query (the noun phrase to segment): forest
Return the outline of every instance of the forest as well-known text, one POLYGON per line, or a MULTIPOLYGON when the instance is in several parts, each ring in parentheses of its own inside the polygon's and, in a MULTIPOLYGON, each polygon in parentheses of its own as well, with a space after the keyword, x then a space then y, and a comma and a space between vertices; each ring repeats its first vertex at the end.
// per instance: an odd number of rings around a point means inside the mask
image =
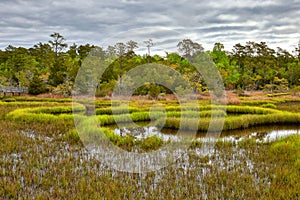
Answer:
MULTIPOLYGON (((29 93, 35 95, 49 92, 67 97, 71 95, 73 85, 78 71, 91 51, 95 49, 102 54, 113 59, 109 67, 99 81, 100 86, 96 93, 97 96, 102 96, 111 95, 114 87, 126 72, 138 66, 149 62, 162 64, 171 67, 182 74, 192 87, 195 93, 208 90, 207 86, 200 73, 196 71, 192 64, 189 62, 190 58, 199 53, 205 53, 209 55, 217 67, 223 80, 226 89, 241 92, 248 90, 260 90, 272 92, 277 91, 281 92, 288 91, 292 89, 296 90, 300 82, 300 42, 293 53, 279 47, 275 49, 270 48, 266 42, 258 42, 250 41, 245 44, 238 43, 232 47, 232 51, 226 51, 223 43, 215 43, 212 50, 205 50, 201 44, 190 39, 185 39, 178 42, 177 48, 177 52, 166 52, 165 56, 156 55, 150 56, 150 49, 153 45, 151 40, 145 41, 143 45, 148 48, 148 54, 144 55, 139 55, 134 52, 138 47, 138 43, 131 40, 126 43, 119 42, 110 46, 105 49, 91 44, 79 45, 74 44, 70 46, 67 45, 65 37, 57 33, 52 33, 47 44, 40 42, 31 48, 8 46, 3 50, 0 50, 0 86, 11 86, 27 88, 29 93)), ((149 84, 138 89, 134 94, 143 95, 150 94, 155 97, 160 93, 171 93, 166 87, 149 84)))

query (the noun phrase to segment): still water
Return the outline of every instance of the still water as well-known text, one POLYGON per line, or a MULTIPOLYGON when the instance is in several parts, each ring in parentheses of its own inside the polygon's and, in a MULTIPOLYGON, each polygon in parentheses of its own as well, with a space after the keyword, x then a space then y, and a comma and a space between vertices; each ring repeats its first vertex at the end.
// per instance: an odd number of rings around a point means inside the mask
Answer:
MULTIPOLYGON (((277 126, 262 126, 239 130, 223 131, 220 137, 222 140, 231 141, 236 141, 241 140, 245 138, 253 138, 259 141, 273 141, 279 138, 287 136, 294 134, 300 134, 300 126, 285 126, 279 125, 277 126)), ((115 134, 121 135, 123 136, 127 134, 131 135, 137 139, 142 139, 151 136, 155 135, 161 138, 165 141, 170 140, 179 140, 179 137, 177 135, 177 130, 165 129, 161 129, 156 127, 152 124, 145 123, 129 124, 122 124, 118 126, 109 126, 109 128, 113 129, 115 134)), ((205 140, 206 136, 206 132, 198 132, 196 137, 200 140, 205 140)), ((192 134, 189 131, 183 132, 183 135, 187 135, 192 134)))

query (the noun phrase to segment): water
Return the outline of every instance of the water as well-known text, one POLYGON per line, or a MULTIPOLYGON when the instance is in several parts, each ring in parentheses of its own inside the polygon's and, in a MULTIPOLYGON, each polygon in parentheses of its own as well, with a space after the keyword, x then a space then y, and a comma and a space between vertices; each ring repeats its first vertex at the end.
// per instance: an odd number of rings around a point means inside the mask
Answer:
POLYGON ((161 138, 165 141, 172 140, 178 140, 178 137, 174 134, 170 134, 166 133, 162 130, 161 130, 154 126, 148 126, 150 127, 145 127, 127 128, 129 127, 118 128, 114 129, 114 133, 122 136, 129 135, 133 136, 137 139, 139 140, 147 138, 155 135, 161 138))
POLYGON ((253 138, 257 140, 258 141, 264 141, 262 142, 270 141, 274 141, 279 138, 285 137, 294 134, 300 134, 300 126, 286 126, 279 125, 275 126, 264 126, 254 127, 242 130, 227 131, 222 133, 221 137, 225 139, 226 140, 240 140, 246 138, 253 138))
MULTIPOLYGON (((102 177, 108 177, 117 182, 122 189, 129 185, 139 189, 138 192, 147 198, 148 192, 155 191, 160 187, 165 189, 170 185, 180 185, 181 190, 193 193, 187 185, 193 181, 198 191, 202 191, 202 197, 206 198, 211 194, 208 188, 214 186, 213 179, 227 170, 228 174, 228 178, 234 179, 233 184, 239 183, 239 178, 231 175, 237 175, 248 179, 251 188, 257 187, 267 191, 271 184, 270 169, 276 167, 274 163, 267 165, 256 159, 257 151, 262 150, 264 145, 255 145, 256 149, 252 151, 246 147, 239 147, 235 145, 225 151, 222 149, 217 149, 204 160, 201 149, 195 149, 185 150, 177 161, 167 167, 149 174, 144 173, 137 178, 135 174, 127 173, 121 173, 116 169, 99 159, 86 149, 71 145, 66 142, 43 136, 32 131, 28 132, 20 132, 24 137, 32 139, 35 142, 25 150, 20 152, 12 152, 8 154, 3 154, 1 158, 4 164, 1 169, 4 181, 9 181, 13 177, 20 181, 21 190, 19 195, 27 195, 33 198, 41 192, 44 183, 59 184, 58 180, 74 181, 77 185, 77 181, 83 179, 92 180, 92 182, 103 181, 102 177), (35 178, 33 184, 31 184, 32 178, 35 178), (40 187, 34 184, 41 183, 40 187), (55 179, 49 178, 55 175, 55 179), (101 180, 96 178, 101 176, 101 180), (25 171, 29 173, 23 173, 25 171)), ((244 138, 255 138, 260 141, 265 140, 274 140, 279 137, 283 137, 294 133, 300 134, 300 126, 266 126, 240 130, 230 131, 222 133, 221 138, 225 140, 240 140, 244 138)), ((111 127, 118 134, 122 133, 135 135, 137 139, 150 136, 154 134, 165 139, 179 139, 176 135, 176 131, 165 129, 159 130, 151 124, 144 123, 138 128, 124 125, 123 131, 115 127, 111 127)), ((105 158, 113 164, 114 159, 124 159, 120 157, 112 157, 111 152, 98 151, 107 155, 105 158)), ((49 195, 55 195, 55 190, 51 186, 49 189, 49 195)), ((198 139, 204 140, 205 133, 198 133, 198 139)), ((243 183, 241 187, 238 186, 238 192, 243 191, 243 183)), ((222 176, 218 181, 223 182, 222 176)), ((128 160, 123 164, 128 165, 128 160)), ((216 189, 223 191, 223 189, 216 189)))
MULTIPOLYGON (((258 140, 256 141, 273 141, 279 138, 288 136, 294 134, 300 134, 300 126, 263 126, 259 127, 255 127, 241 130, 226 131, 222 132, 220 138, 225 141, 238 141, 247 138, 253 138, 258 140)), ((133 125, 123 124, 121 128, 114 126, 109 127, 114 130, 114 133, 123 136, 128 134, 135 137, 138 140, 155 135, 161 138, 165 141, 172 140, 176 141, 180 138, 176 135, 178 130, 164 129, 160 129, 151 124, 139 123, 140 124, 133 125)), ((206 141, 206 132, 199 132, 197 135, 198 140, 206 141)), ((182 134, 187 135, 191 134, 187 131, 182 134)))

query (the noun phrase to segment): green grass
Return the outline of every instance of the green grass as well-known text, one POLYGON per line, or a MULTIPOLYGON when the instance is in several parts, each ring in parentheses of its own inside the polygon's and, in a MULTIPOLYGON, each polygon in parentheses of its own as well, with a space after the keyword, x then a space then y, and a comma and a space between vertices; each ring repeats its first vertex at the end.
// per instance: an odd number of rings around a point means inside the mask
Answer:
POLYGON ((5 100, 10 99, 14 101, 21 102, 52 102, 63 103, 72 102, 72 99, 70 98, 46 98, 30 97, 25 97, 19 96, 21 97, 14 96, 16 97, 8 97, 2 98, 3 101, 7 101, 5 100))
POLYGON ((300 174, 300 135, 293 135, 288 137, 280 139, 271 145, 270 149, 273 156, 273 162, 276 163, 277 168, 276 169, 271 183, 270 192, 279 199, 295 199, 299 198, 300 194, 300 184, 299 180, 300 174), (287 188, 283 192, 280 187, 287 188))
POLYGON ((266 114, 277 113, 280 111, 273 109, 268 108, 264 108, 253 106, 241 106, 229 105, 225 107, 227 108, 226 109, 227 113, 242 114, 266 114))
POLYGON ((0 106, 7 107, 40 107, 44 106, 43 107, 47 106, 51 107, 56 106, 69 106, 72 104, 68 103, 51 102, 1 102, 0 100, 0 106))
POLYGON ((289 93, 275 93, 271 94, 267 94, 267 97, 276 97, 289 95, 289 93))
MULTIPOLYGON (((226 117, 225 120, 224 125, 222 129, 224 131, 239 129, 244 129, 249 128, 255 126, 269 125, 282 124, 300 124, 300 114, 296 114, 285 112, 281 113, 272 114, 266 115, 250 115, 230 116, 226 117)), ((193 130, 194 125, 198 123, 198 131, 207 131, 209 126, 210 122, 217 124, 222 124, 222 119, 214 118, 215 119, 205 118, 201 118, 200 120, 191 118, 185 121, 183 127, 181 124, 181 119, 173 117, 174 118, 167 118, 166 120, 159 121, 158 120, 157 125, 165 128, 176 129, 181 128, 187 130, 193 130), (161 124, 165 122, 165 124, 161 124)), ((214 130, 214 127, 211 127, 211 130, 214 130)), ((216 130, 219 130, 219 127, 216 127, 216 130)))
MULTIPOLYGON (((153 120, 157 120, 163 117, 167 116, 166 124, 162 125, 163 120, 158 121, 158 125, 167 128, 179 129, 180 123, 180 117, 187 118, 184 129, 189 129, 189 127, 194 127, 195 123, 198 124, 198 131, 205 131, 208 129, 210 122, 210 117, 213 116, 214 123, 218 123, 218 121, 223 121, 217 117, 226 117, 223 130, 230 130, 246 128, 254 126, 273 124, 295 124, 299 123, 299 115, 300 114, 280 111, 276 109, 270 103, 268 107, 272 107, 274 108, 267 108, 251 106, 244 106, 230 105, 226 106, 212 105, 201 106, 197 107, 187 106, 182 107, 178 106, 168 106, 162 107, 162 103, 161 106, 151 107, 151 111, 149 115, 149 107, 140 108, 136 107, 129 107, 128 109, 125 107, 105 107, 96 109, 97 118, 101 126, 116 124, 116 122, 120 123, 124 123, 132 121, 136 122, 153 120), (127 110, 131 114, 124 114, 127 110), (199 122, 196 118, 202 118, 199 122), (235 114, 232 117, 231 114, 235 114)), ((48 107, 27 108, 17 109, 7 114, 7 119, 24 121, 27 122, 53 122, 59 120, 63 120, 67 121, 73 119, 71 106, 54 106, 48 107)), ((77 112, 84 112, 86 107, 78 105, 73 109, 77 112)), ((3 106, 14 105, 14 106, 18 105, 18 102, 13 102, 11 103, 2 103, 3 106)))
MULTIPOLYGON (((102 108, 97 108, 96 111, 96 115, 102 115, 106 114, 104 115, 119 114, 123 114, 128 113, 139 112, 140 110, 139 108, 133 107, 112 107, 114 108, 108 107, 104 107, 102 108)), ((145 110, 144 108, 143 110, 145 110)))
POLYGON ((149 116, 149 112, 136 112, 138 113, 127 114, 123 114, 112 116, 114 115, 101 115, 97 116, 97 118, 99 122, 100 125, 110 125, 115 124, 115 121, 119 123, 124 123, 132 121, 136 122, 147 121, 151 120, 152 119, 158 119, 164 116, 165 115, 163 112, 159 112, 151 113, 149 116))
MULTIPOLYGON (((72 121, 73 119, 73 115, 69 114, 60 114, 63 113, 70 113, 72 112, 72 108, 70 105, 69 107, 65 106, 56 106, 54 107, 46 107, 28 108, 16 109, 12 111, 6 115, 6 119, 27 122, 41 122, 46 123, 53 122, 61 120, 66 121, 72 121)), ((85 110, 86 109, 82 106, 75 106, 73 111, 80 112, 81 112, 85 110)))
POLYGON ((179 117, 188 118, 211 117, 211 116, 218 117, 224 117, 226 116, 226 112, 222 110, 206 110, 198 112, 192 111, 185 111, 181 112, 175 111, 167 112, 167 117, 174 117, 178 118, 179 117))

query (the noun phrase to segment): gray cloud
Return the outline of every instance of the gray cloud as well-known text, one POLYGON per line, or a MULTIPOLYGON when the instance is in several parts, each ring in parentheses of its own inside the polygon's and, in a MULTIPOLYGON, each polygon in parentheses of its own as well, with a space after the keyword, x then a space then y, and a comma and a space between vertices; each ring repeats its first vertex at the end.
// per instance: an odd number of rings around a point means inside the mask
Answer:
POLYGON ((188 37, 202 44, 207 49, 212 49, 214 42, 223 42, 226 48, 230 50, 234 44, 252 40, 259 41, 265 41, 273 47, 279 46, 293 51, 300 38, 300 23, 298 19, 300 14, 300 3, 296 0, 268 0, 263 2, 256 0, 219 0, 211 1, 185 0, 177 2, 172 2, 165 0, 148 1, 144 0, 118 0, 114 1, 108 0, 72 0, 68 1, 50 0, 31 1, 27 0, 1 0, 0 5, 0 27, 0 48, 3 49, 9 45, 30 47, 39 42, 46 42, 50 39, 49 35, 54 32, 58 32, 65 36, 69 44, 75 43, 80 44, 91 43, 102 46, 101 42, 116 35, 114 39, 127 40, 136 38, 142 44, 143 39, 153 38, 156 43, 158 49, 175 50, 177 41, 188 37), (147 33, 137 28, 154 27, 152 32, 147 29, 147 33), (132 29, 137 29, 135 35, 133 31, 125 32, 132 29), (165 27, 166 31, 156 27, 165 27))

